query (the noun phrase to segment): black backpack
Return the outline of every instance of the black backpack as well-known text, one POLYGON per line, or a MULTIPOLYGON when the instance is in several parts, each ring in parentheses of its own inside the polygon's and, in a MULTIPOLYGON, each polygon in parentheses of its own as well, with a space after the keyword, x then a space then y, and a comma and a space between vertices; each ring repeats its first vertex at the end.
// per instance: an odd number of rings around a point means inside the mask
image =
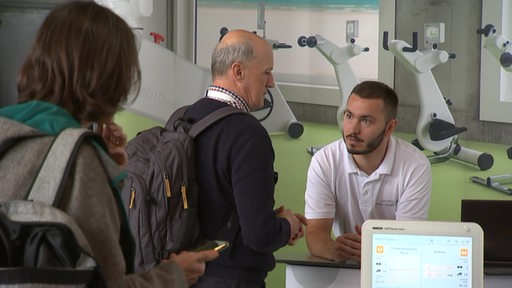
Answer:
POLYGON ((103 282, 97 270, 97 264, 93 256, 90 245, 77 224, 64 212, 55 207, 59 202, 75 153, 81 142, 85 137, 99 137, 87 129, 69 128, 59 134, 54 141, 33 183, 31 189, 24 200, 13 200, 0 203, 0 286, 7 285, 11 287, 53 287, 58 284, 58 287, 101 287, 103 282))
POLYGON ((140 132, 131 140, 127 143, 126 150, 128 157, 126 168, 128 175, 123 186, 122 195, 123 203, 128 214, 129 223, 136 242, 135 261, 135 271, 144 271, 156 265, 163 259, 167 259, 169 254, 192 249, 202 244, 203 238, 199 224, 197 205, 198 201, 198 187, 195 169, 195 156, 194 137, 220 119, 236 113, 249 114, 239 109, 229 106, 216 110, 196 123, 192 124, 182 117, 189 106, 184 106, 172 114, 165 127, 157 126, 140 132))

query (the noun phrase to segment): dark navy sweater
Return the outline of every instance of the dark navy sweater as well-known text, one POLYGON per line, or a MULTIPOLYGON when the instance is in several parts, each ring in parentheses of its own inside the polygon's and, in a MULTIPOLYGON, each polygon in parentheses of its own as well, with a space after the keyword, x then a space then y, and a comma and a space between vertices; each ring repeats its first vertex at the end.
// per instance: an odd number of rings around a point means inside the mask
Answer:
MULTIPOLYGON (((199 204, 199 215, 202 231, 208 239, 216 239, 219 232, 230 218, 232 211, 236 210, 239 220, 221 237, 231 242, 230 249, 220 252, 220 257, 211 262, 207 263, 205 275, 209 277, 231 279, 262 284, 267 275, 275 266, 274 251, 287 244, 290 234, 290 226, 287 220, 276 217, 274 210, 274 151, 267 131, 253 115, 235 114, 220 120, 196 137, 196 165, 198 181, 200 187, 199 204)), ((185 117, 195 122, 201 119, 211 112, 228 105, 217 100, 202 98, 195 103, 187 110, 185 117)))

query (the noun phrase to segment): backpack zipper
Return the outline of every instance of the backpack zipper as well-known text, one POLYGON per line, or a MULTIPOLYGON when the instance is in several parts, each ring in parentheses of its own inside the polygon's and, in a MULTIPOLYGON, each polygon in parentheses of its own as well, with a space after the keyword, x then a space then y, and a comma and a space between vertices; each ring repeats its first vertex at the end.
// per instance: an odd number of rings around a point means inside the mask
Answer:
POLYGON ((183 182, 181 184, 181 190, 183 206, 184 210, 189 208, 187 196, 187 183, 185 183, 186 179, 188 179, 187 171, 185 165, 183 165, 183 160, 185 157, 185 150, 182 145, 179 143, 175 146, 178 150, 180 157, 179 156, 181 168, 182 167, 183 168, 182 175, 183 182))
POLYGON ((130 184, 130 196, 128 208, 130 209, 134 208, 136 199, 137 192, 137 188, 135 187, 139 186, 143 191, 145 189, 139 185, 143 185, 144 181, 142 176, 135 172, 132 172, 131 175, 133 178, 132 182, 130 184))
POLYGON ((186 190, 186 185, 183 183, 182 182, 181 189, 182 197, 184 209, 188 209, 188 203, 186 191, 187 189, 186 190))
POLYGON ((170 198, 172 194, 171 189, 171 184, 168 175, 167 171, 165 168, 165 167, 162 162, 160 155, 157 153, 155 153, 155 156, 157 160, 160 170, 163 175, 163 178, 165 186, 165 191, 164 191, 167 198, 170 198))
POLYGON ((170 198, 171 196, 171 190, 169 178, 167 174, 168 173, 164 173, 164 181, 165 185, 166 193, 167 198, 170 198))
POLYGON ((136 190, 133 186, 131 187, 130 188, 130 193, 131 191, 129 206, 130 209, 133 208, 135 197, 136 190))

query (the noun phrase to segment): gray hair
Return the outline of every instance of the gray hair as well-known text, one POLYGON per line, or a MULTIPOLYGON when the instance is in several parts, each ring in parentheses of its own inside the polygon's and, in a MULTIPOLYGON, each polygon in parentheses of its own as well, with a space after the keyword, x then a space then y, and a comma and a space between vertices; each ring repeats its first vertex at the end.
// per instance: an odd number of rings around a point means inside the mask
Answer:
POLYGON ((235 62, 246 63, 252 59, 254 55, 253 42, 247 39, 244 39, 240 41, 226 41, 229 43, 224 43, 221 41, 217 44, 212 53, 211 66, 212 78, 215 79, 225 74, 235 62))

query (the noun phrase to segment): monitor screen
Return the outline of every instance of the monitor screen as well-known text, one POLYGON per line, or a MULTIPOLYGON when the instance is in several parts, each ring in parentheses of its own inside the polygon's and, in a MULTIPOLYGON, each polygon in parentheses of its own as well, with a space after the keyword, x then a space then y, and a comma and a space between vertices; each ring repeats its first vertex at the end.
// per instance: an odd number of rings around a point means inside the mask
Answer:
POLYGON ((450 287, 471 287, 472 237, 444 236, 420 235, 374 234, 372 244, 374 252, 372 258, 372 269, 374 273, 372 280, 372 287, 394 288, 405 287, 450 287))
POLYGON ((419 221, 367 220, 362 227, 361 288, 424 288, 428 287, 445 288, 460 288, 483 287, 483 230, 477 223, 459 222, 419 221))

